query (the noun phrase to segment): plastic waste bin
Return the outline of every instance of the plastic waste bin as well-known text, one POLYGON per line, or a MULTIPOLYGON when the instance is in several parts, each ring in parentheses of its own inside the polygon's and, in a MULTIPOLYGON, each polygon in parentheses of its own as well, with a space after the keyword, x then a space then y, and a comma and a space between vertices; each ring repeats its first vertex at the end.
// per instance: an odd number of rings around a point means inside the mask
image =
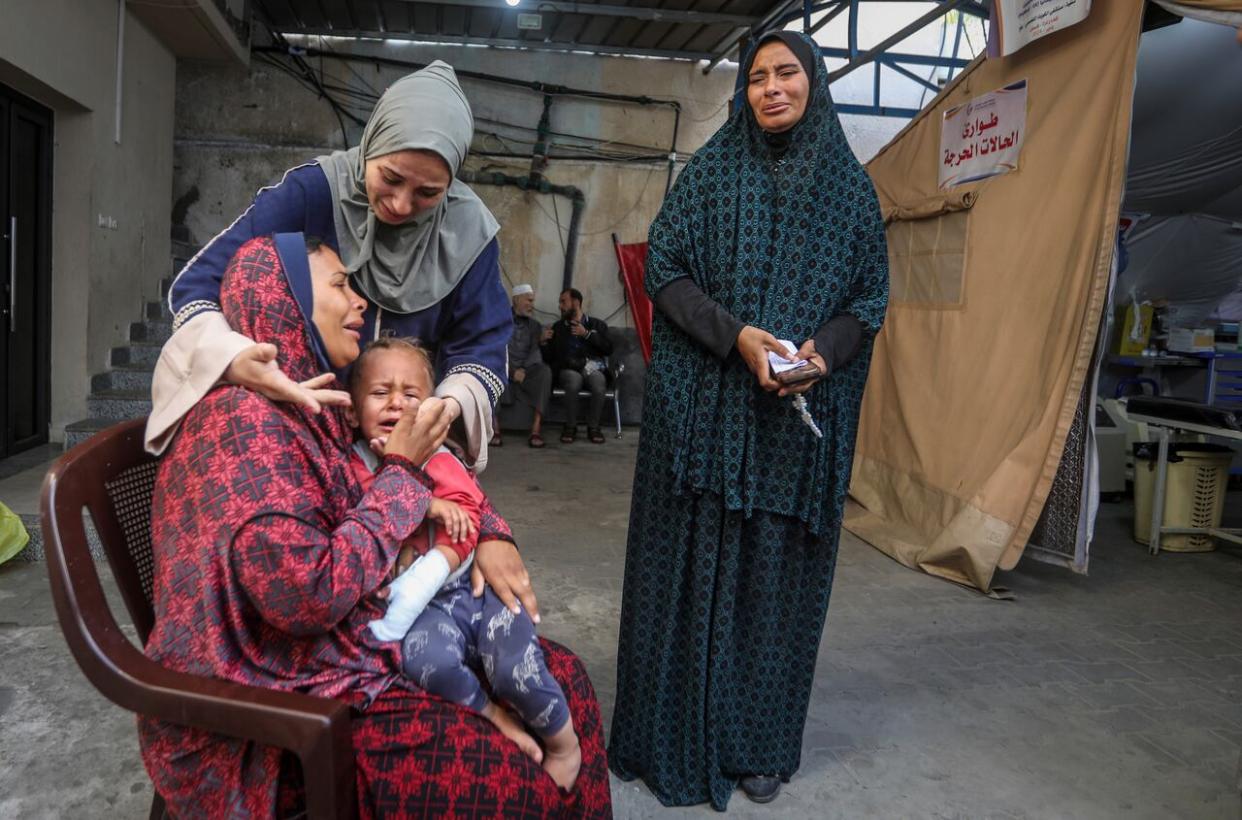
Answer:
MULTIPOLYGON (((1177 528, 1217 528, 1221 525, 1233 452, 1230 448, 1212 444, 1187 442, 1169 444, 1163 526, 1177 528)), ((1138 442, 1134 446, 1135 479, 1134 483, 1135 505, 1134 535, 1136 542, 1150 544, 1152 508, 1159 446, 1156 442, 1138 442)), ((1172 552, 1205 552, 1216 549, 1215 539, 1208 535, 1163 535, 1160 549, 1172 552)))

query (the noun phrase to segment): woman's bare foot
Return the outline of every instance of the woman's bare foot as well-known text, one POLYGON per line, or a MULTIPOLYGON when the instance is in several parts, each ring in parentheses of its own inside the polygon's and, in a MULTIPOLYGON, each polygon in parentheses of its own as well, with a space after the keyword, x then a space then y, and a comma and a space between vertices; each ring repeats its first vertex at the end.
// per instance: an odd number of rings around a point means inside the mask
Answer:
POLYGON ((582 759, 580 744, 570 720, 555 734, 544 739, 548 749, 544 755, 543 767, 559 787, 567 791, 572 790, 580 770, 582 759))
POLYGON ((495 725, 501 733, 517 744, 520 749, 537 763, 542 763, 545 755, 534 737, 527 732, 519 721, 505 709, 490 700, 482 712, 483 716, 495 725))

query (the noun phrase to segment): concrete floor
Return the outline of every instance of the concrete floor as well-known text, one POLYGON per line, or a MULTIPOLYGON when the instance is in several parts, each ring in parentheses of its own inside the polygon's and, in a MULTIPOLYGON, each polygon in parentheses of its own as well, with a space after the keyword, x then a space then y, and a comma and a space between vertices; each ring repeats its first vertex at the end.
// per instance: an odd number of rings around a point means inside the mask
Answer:
MULTIPOLYGON (((1128 537, 1129 505, 1105 505, 1088 579, 1028 560, 1002 579, 1016 600, 999 602, 906 569, 846 534, 804 741, 802 769, 775 803, 761 808, 736 795, 728 813, 738 817, 1097 818, 1240 818, 1242 733, 1242 553, 1149 556, 1128 537)), ((94 692, 69 657, 55 621, 42 564, 0 565, 0 817, 145 817, 151 791, 137 753, 133 719, 94 692)), ((517 533, 536 583, 544 616, 543 634, 572 646, 590 669, 607 721, 614 696, 615 643, 630 487, 638 433, 628 429, 623 439, 530 451, 517 436, 495 453, 484 482, 517 533)), ((710 808, 664 810, 641 785, 613 782, 617 817, 714 816, 710 808)))

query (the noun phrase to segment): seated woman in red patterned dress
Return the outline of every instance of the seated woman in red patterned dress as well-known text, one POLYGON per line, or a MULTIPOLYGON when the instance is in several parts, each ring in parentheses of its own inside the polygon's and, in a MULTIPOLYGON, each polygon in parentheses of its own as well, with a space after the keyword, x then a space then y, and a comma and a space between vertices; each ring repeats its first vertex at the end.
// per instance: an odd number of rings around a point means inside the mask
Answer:
MULTIPOLYGON (((171 669, 258 686, 345 700, 357 709, 352 729, 361 817, 446 816, 609 817, 611 808, 598 705, 581 661, 561 646, 542 641, 548 667, 564 689, 582 745, 582 769, 573 792, 562 792, 540 766, 475 712, 424 694, 401 674, 399 644, 379 642, 366 625, 383 614, 382 588, 404 539, 420 525, 432 496, 429 479, 418 466, 444 441, 449 419, 433 398, 397 425, 371 488, 364 493, 349 466, 351 430, 337 407, 315 414, 292 404, 277 404, 245 388, 220 384, 191 410, 159 467, 152 508, 156 621, 146 654, 171 669)), ((222 285, 222 307, 231 327, 257 341, 277 345, 279 367, 298 381, 348 365, 358 354, 358 329, 365 304, 351 289, 340 259, 326 246, 310 251, 299 233, 250 239, 232 259, 222 285)), ((174 817, 276 817, 300 809, 300 775, 295 759, 282 750, 143 718, 138 727, 144 764, 174 817)), ((488 503, 483 510, 479 538, 512 540, 505 523, 488 503)))

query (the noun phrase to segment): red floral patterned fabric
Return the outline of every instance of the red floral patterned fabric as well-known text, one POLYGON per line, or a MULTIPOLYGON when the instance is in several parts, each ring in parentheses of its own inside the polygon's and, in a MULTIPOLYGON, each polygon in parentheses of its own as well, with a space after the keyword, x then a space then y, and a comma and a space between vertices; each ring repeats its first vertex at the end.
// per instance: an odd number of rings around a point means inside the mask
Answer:
MULTIPOLYGON (((159 468, 152 507, 156 624, 147 645, 147 655, 173 669, 264 687, 346 699, 358 709, 354 730, 360 816, 609 817, 611 809, 598 706, 582 664, 567 649, 545 642, 548 665, 566 692, 583 745, 584 765, 573 794, 563 794, 538 766, 474 713, 419 692, 399 674, 399 645, 379 643, 366 626, 383 611, 374 594, 384 581, 402 541, 420 524, 431 497, 429 477, 405 459, 388 458, 365 494, 349 468, 349 428, 336 410, 315 415, 242 389, 218 386, 188 415, 159 468)), ((142 718, 138 729, 144 762, 174 817, 272 817, 296 810, 301 801, 297 760, 280 750, 142 718)), ((226 316, 237 331, 279 347, 278 365, 297 381, 324 369, 314 357, 305 319, 270 238, 246 242, 229 266, 220 292, 226 316)), ((510 537, 504 521, 485 503, 481 532, 488 537, 510 537)), ((309 276, 300 268, 289 276, 309 276)))
MULTIPOLYGON (((455 503, 460 506, 477 528, 482 522, 481 509, 486 497, 474 473, 469 470, 450 452, 437 452, 423 466, 423 470, 432 480, 434 488, 434 497, 455 503)), ((436 545, 453 550, 463 563, 471 556, 481 539, 477 531, 471 531, 459 542, 452 541, 447 529, 443 527, 435 527, 436 545)), ((356 450, 363 444, 355 443, 350 460, 351 471, 365 493, 377 477, 356 450)), ((429 540, 430 528, 420 526, 404 545, 410 547, 419 555, 424 555, 432 548, 429 540)))

